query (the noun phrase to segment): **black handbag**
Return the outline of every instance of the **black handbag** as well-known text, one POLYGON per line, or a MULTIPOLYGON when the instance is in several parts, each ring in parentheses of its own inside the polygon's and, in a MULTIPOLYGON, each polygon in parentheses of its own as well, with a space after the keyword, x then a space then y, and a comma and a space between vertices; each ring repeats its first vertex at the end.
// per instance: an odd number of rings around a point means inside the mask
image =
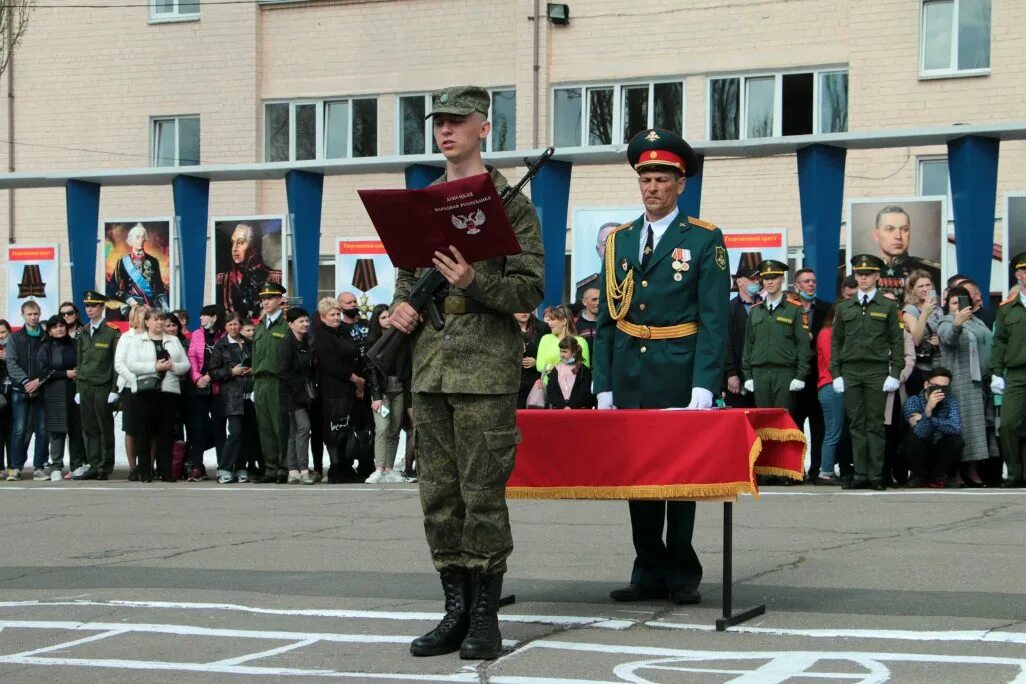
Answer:
POLYGON ((136 393, 148 393, 160 391, 161 387, 162 379, 160 376, 146 376, 138 379, 136 386, 136 393))

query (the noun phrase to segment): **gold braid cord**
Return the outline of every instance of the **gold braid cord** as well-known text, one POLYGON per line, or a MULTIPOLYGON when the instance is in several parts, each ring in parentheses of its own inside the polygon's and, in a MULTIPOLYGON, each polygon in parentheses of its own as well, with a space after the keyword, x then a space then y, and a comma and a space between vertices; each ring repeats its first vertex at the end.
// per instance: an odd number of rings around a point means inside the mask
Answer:
POLYGON ((605 250, 605 281, 608 307, 611 318, 615 321, 623 319, 629 310, 634 290, 634 274, 633 269, 629 270, 623 281, 618 283, 616 277, 616 270, 614 242, 617 230, 607 235, 605 250), (618 307, 616 303, 618 299, 620 303, 618 307))

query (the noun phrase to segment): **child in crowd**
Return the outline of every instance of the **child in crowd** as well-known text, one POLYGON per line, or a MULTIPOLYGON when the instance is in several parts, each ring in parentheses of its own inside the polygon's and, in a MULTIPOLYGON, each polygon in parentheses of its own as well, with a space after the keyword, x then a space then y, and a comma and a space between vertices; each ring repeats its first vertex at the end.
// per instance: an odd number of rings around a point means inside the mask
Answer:
POLYGON ((584 365, 581 344, 575 336, 566 336, 558 342, 560 363, 550 370, 547 377, 546 394, 546 402, 551 409, 587 409, 594 408, 596 404, 594 396, 591 392, 591 371, 584 365))

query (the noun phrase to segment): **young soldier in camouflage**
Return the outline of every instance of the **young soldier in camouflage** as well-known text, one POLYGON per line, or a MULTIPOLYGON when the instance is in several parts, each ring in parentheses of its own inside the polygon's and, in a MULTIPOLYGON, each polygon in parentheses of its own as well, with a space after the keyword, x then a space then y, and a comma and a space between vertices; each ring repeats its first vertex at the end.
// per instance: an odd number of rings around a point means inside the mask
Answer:
MULTIPOLYGON (((512 313, 534 310, 543 296, 543 257, 539 222, 531 202, 521 194, 505 207, 523 252, 513 256, 469 264, 454 247, 450 253, 435 252, 435 266, 451 284, 444 302, 446 317, 443 331, 424 325, 407 298, 422 272, 399 269, 391 321, 401 332, 414 333, 413 410, 416 423, 420 489, 427 540, 443 586, 446 613, 439 626, 410 645, 413 656, 441 655, 459 649, 462 659, 497 658, 502 648, 497 616, 503 574, 513 546, 505 499, 505 486, 513 466, 519 434, 516 425, 516 400, 520 377, 522 340, 512 313)), ((499 193, 509 184, 494 168, 486 168, 481 157, 481 143, 489 134, 489 92, 477 87, 452 87, 433 94, 432 114, 435 141, 446 159, 446 171, 436 184, 488 172, 499 193)))

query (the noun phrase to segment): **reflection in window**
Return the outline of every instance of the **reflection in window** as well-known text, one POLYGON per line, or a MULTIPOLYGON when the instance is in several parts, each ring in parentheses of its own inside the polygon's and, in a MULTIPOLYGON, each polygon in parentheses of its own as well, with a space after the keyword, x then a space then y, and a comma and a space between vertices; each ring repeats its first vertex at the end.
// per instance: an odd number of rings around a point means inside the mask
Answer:
POLYGON ((296 160, 311 160, 316 158, 316 112, 317 108, 316 104, 304 104, 295 106, 296 127, 295 134, 296 160))
POLYGON ((266 104, 265 111, 265 160, 271 162, 289 161, 290 139, 289 125, 290 115, 290 105, 285 103, 266 104))
POLYGON ((349 102, 345 101, 325 103, 324 131, 325 139, 325 158, 344 158, 348 156, 349 127, 349 102))
POLYGON ((400 154, 426 154, 425 120, 426 112, 426 97, 422 95, 400 97, 401 125, 400 154))
POLYGON ((612 88, 588 89, 589 103, 588 113, 589 131, 589 145, 607 145, 612 143, 613 135, 613 106, 614 92, 612 88))
POLYGON ((712 80, 710 84, 710 100, 711 140, 734 140, 739 138, 739 115, 740 109, 739 86, 739 79, 735 78, 712 80))
POLYGON ((821 133, 829 133, 846 132, 848 128, 848 72, 828 72, 821 75, 820 87, 821 127, 821 133))
POLYGON ((746 138, 769 137, 773 136, 774 95, 775 77, 762 77, 746 79, 746 101, 747 105, 746 126, 746 138))
POLYGON ((648 128, 648 106, 649 86, 645 85, 641 87, 624 87, 622 96, 623 104, 621 117, 623 130, 623 141, 630 141, 636 133, 643 131, 648 128))
POLYGON ((925 72, 938 71, 942 72, 986 69, 990 67, 991 0, 924 0, 922 19, 921 67, 925 72))
POLYGON ((357 99, 352 101, 353 116, 352 123, 353 134, 352 139, 352 157, 359 157, 377 156, 377 100, 372 98, 366 99, 357 99))
POLYGON ((579 88, 555 90, 553 140, 556 147, 572 147, 581 146, 582 95, 579 88))
POLYGON ((516 90, 505 90, 492 92, 492 103, 491 120, 492 124, 491 137, 491 151, 510 151, 516 149, 516 90))
POLYGON ((653 85, 654 115, 653 126, 674 132, 679 135, 683 135, 683 82, 671 82, 669 83, 657 83, 653 85))

